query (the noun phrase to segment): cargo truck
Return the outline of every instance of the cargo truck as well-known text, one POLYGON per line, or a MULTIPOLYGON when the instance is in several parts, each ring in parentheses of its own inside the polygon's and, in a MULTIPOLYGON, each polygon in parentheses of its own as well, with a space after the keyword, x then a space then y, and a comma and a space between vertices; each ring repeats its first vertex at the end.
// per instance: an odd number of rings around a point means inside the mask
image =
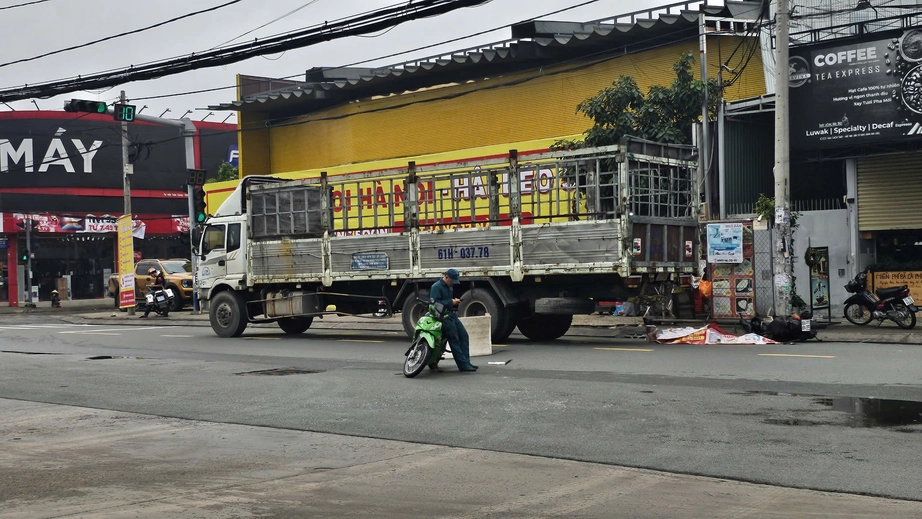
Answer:
POLYGON ((378 316, 400 314, 409 335, 424 308, 418 298, 427 298, 429 286, 449 267, 461 271, 461 283, 455 287, 461 316, 490 315, 493 342, 505 341, 515 328, 532 340, 553 340, 567 333, 574 314, 593 313, 597 302, 625 295, 626 280, 672 281, 695 270, 698 254, 698 209, 697 154, 695 148, 626 138, 616 146, 519 156, 514 150, 506 157, 419 166, 410 161, 404 171, 366 172, 289 181, 265 176, 247 176, 203 225, 197 247, 196 290, 216 334, 223 337, 241 336, 249 323, 276 322, 286 334, 304 333, 316 318, 329 314, 378 316))

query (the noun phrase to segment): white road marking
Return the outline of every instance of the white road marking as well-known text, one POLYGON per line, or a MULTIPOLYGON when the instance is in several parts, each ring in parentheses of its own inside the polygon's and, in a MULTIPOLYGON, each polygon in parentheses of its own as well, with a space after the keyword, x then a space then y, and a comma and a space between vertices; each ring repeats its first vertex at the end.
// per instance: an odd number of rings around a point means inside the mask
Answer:
MULTIPOLYGON (((123 327, 119 328, 103 329, 93 329, 92 332, 123 332, 127 330, 123 327)), ((139 327, 131 326, 132 331, 137 330, 146 330, 160 328, 156 326, 144 327, 139 327)), ((88 333, 85 331, 63 331, 57 333, 64 334, 77 334, 88 333)))
POLYGON ((162 337, 181 338, 192 338, 195 336, 189 335, 174 335, 164 334, 166 335, 161 335, 162 337))

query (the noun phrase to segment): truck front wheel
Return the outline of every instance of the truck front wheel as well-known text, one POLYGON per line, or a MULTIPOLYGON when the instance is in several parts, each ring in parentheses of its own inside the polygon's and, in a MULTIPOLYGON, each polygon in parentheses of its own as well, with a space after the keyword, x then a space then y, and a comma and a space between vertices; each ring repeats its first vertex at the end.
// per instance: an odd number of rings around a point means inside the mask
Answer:
POLYGON ((226 338, 240 336, 246 328, 248 323, 245 313, 245 303, 243 297, 234 291, 229 290, 218 293, 211 301, 210 306, 210 322, 213 329, 218 336, 226 338))
POLYGON ((517 326, 520 332, 528 338, 532 340, 541 342, 554 340, 564 335, 569 329, 572 323, 572 315, 537 315, 537 314, 520 321, 517 326))

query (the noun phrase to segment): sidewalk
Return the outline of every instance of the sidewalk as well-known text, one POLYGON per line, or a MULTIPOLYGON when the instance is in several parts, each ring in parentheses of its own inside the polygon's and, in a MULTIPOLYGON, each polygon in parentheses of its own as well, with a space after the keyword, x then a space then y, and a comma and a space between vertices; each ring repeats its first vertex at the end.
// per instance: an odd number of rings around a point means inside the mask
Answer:
MULTIPOLYGON (((191 309, 185 309, 166 318, 154 316, 147 320, 141 320, 124 312, 114 311, 111 299, 78 302, 65 302, 65 308, 53 309, 46 306, 26 312, 60 313, 67 322, 86 324, 100 323, 130 325, 199 326, 210 326, 208 314, 193 315, 191 309)), ((904 330, 889 322, 878 327, 874 324, 863 326, 850 325, 843 319, 841 323, 830 325, 826 328, 818 331, 818 339, 827 342, 877 343, 922 344, 922 326, 909 330, 904 330)), ((572 336, 644 339, 646 334, 640 317, 623 317, 595 314, 574 316, 573 323, 567 335, 572 336)), ((371 328, 381 331, 403 331, 401 317, 381 318, 371 318, 344 316, 326 316, 314 320, 312 329, 337 329, 350 330, 371 328)), ((735 324, 721 324, 721 328, 730 333, 745 333, 735 324)), ((680 327, 700 327, 707 323, 703 322, 678 325, 660 325, 659 328, 680 327)))

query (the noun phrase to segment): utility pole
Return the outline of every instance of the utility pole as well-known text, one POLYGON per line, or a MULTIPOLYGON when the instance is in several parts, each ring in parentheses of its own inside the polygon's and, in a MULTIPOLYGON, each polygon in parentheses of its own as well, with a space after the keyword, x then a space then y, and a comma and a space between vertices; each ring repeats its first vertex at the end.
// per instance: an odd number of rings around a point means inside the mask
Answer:
POLYGON ((776 17, 775 42, 775 145, 774 190, 775 209, 774 222, 773 280, 775 291, 775 316, 785 316, 790 314, 791 291, 793 282, 792 273, 791 232, 790 187, 789 82, 789 34, 788 30, 789 16, 789 0, 778 0, 776 17))
MULTIPOLYGON (((121 127, 122 154, 123 174, 124 204, 124 214, 131 218, 132 212, 131 206, 130 183, 130 176, 133 172, 133 167, 130 163, 128 153, 129 142, 127 121, 121 120, 121 127)), ((127 104, 126 92, 123 89, 120 94, 120 104, 127 104)), ((127 309, 128 315, 132 316, 135 315, 135 307, 132 306, 127 309)), ((120 277, 130 273, 120 272, 120 277)))
POLYGON ((707 51, 706 38, 707 34, 706 19, 703 5, 699 14, 699 57, 701 73, 701 80, 704 84, 703 95, 701 144, 699 150, 699 158, 703 181, 704 181, 705 205, 706 210, 705 219, 710 220, 713 213, 711 209, 710 176, 709 174, 710 164, 708 159, 710 150, 709 127, 708 94, 707 86, 708 82, 707 67, 707 51))

